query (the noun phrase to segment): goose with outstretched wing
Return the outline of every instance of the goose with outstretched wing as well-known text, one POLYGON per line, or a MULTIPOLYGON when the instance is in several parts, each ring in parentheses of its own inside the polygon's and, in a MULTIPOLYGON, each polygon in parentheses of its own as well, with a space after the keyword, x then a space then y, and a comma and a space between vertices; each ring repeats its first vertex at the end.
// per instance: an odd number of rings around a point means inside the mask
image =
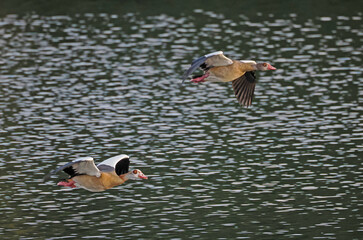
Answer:
POLYGON ((110 158, 102 162, 96 166, 92 157, 78 158, 52 171, 44 177, 44 180, 49 179, 51 175, 58 173, 59 171, 63 171, 69 175, 68 179, 59 182, 57 185, 74 188, 76 187, 80 187, 93 192, 98 192, 106 190, 119 185, 130 179, 148 179, 140 170, 136 169, 129 171, 129 165, 130 163, 129 156, 122 154, 110 158))

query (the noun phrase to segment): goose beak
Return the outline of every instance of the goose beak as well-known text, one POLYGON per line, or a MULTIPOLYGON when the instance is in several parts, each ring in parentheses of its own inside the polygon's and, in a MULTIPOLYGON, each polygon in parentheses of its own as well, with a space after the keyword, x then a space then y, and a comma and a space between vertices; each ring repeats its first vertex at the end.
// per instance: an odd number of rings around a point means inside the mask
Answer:
POLYGON ((269 65, 268 68, 268 70, 276 70, 276 68, 271 65, 269 65))
POLYGON ((144 175, 139 175, 139 178, 144 179, 148 179, 148 177, 144 175))

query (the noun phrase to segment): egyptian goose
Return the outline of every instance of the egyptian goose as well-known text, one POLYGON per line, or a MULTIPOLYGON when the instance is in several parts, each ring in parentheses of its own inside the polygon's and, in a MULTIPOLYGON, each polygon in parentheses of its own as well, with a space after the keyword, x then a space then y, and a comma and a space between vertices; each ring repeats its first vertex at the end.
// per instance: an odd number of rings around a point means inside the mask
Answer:
POLYGON ((148 179, 141 171, 137 169, 129 171, 129 162, 130 164, 129 156, 123 154, 112 157, 102 162, 96 166, 92 157, 78 158, 52 171, 44 177, 44 181, 52 175, 62 170, 69 175, 69 179, 60 182, 56 185, 70 187, 72 188, 80 187, 93 192, 100 192, 122 184, 129 179, 148 179))
POLYGON ((204 75, 194 76, 192 77, 191 82, 198 83, 207 81, 210 82, 231 82, 237 99, 240 104, 247 107, 251 105, 254 93, 256 81, 254 71, 258 70, 262 71, 275 70, 277 69, 268 63, 256 63, 255 61, 247 60, 232 60, 223 55, 223 51, 218 51, 203 56, 194 60, 191 64, 191 67, 187 70, 183 76, 183 81, 199 67, 204 71, 204 75))

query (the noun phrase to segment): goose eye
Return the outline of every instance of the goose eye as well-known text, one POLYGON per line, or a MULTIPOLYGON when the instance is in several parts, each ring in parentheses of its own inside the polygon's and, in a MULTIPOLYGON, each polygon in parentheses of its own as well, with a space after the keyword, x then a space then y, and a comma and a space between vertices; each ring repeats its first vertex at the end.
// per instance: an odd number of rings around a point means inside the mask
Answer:
POLYGON ((133 174, 137 174, 137 170, 133 170, 133 174))

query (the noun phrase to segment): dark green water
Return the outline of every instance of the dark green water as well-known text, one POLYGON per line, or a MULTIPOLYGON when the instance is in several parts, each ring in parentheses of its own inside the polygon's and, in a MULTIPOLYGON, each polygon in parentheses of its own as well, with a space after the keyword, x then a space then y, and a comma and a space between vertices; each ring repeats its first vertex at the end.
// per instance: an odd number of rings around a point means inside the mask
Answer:
POLYGON ((132 239, 352 239, 362 239, 363 142, 362 9, 361 1, 279 1, 210 1, 200 3, 196 1, 121 1, 52 1, 3 1, 0 5, 0 196, 1 205, 0 239, 132 239), (270 62, 278 71, 259 73, 253 106, 247 109, 238 106, 230 84, 180 84, 182 74, 193 58, 220 49, 233 59, 251 59, 270 62), (91 156, 98 162, 122 152, 131 156, 131 167, 140 168, 150 179, 142 181, 132 181, 102 193, 93 193, 80 189, 69 190, 56 186, 57 176, 44 184, 42 177, 57 166, 78 157, 91 156))

